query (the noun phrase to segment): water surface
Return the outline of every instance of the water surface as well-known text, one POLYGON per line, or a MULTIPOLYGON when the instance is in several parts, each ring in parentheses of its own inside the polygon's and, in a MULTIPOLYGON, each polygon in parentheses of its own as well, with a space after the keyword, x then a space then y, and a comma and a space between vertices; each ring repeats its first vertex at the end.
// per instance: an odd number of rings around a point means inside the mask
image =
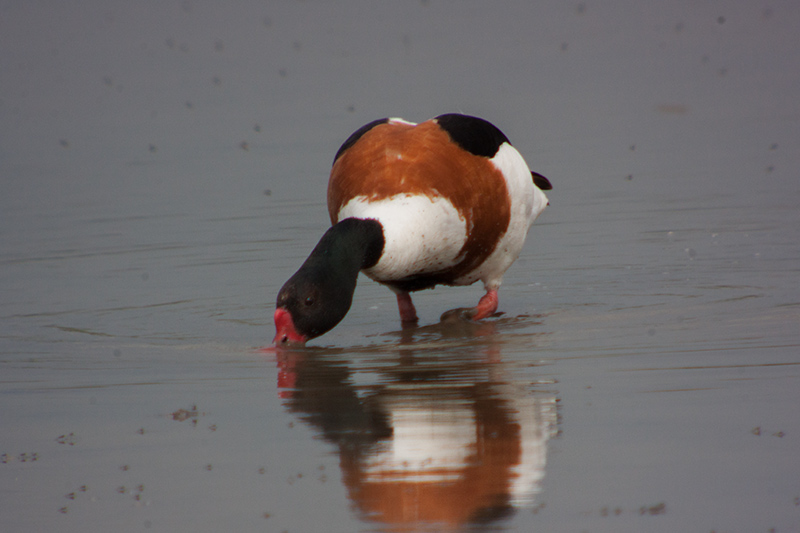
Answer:
POLYGON ((800 127, 796 7, 745 2, 643 6, 635 2, 484 5, 433 1, 389 6, 365 2, 213 5, 201 2, 142 5, 120 2, 49 6, 25 3, 0 7, 0 81, 0 288, 0 510, 5 530, 320 531, 800 531, 800 248, 800 127), (524 252, 508 273, 500 293, 500 316, 475 325, 437 322, 443 310, 477 303, 481 288, 440 288, 415 295, 421 328, 401 331, 392 293, 362 277, 352 309, 341 325, 303 350, 268 352, 274 296, 326 229, 325 186, 333 155, 350 132, 376 117, 399 116, 416 121, 454 110, 482 116, 499 125, 534 168, 552 180, 551 205, 535 224, 524 252))

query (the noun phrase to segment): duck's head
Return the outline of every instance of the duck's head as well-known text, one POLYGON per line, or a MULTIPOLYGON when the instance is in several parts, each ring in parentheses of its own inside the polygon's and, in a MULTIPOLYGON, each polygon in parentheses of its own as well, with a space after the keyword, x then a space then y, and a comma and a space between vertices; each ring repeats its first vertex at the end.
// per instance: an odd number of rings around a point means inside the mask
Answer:
POLYGON ((325 234, 301 267, 283 286, 278 294, 274 316, 276 331, 274 342, 276 346, 302 345, 309 340, 328 332, 342 320, 350 309, 359 271, 372 266, 377 262, 383 250, 384 242, 382 227, 377 221, 348 218, 332 226, 325 234))
POLYGON ((287 281, 278 294, 274 318, 276 330, 274 341, 275 346, 302 346, 309 340, 328 332, 342 320, 350 308, 353 291, 330 283, 331 279, 307 268, 302 268, 287 281))

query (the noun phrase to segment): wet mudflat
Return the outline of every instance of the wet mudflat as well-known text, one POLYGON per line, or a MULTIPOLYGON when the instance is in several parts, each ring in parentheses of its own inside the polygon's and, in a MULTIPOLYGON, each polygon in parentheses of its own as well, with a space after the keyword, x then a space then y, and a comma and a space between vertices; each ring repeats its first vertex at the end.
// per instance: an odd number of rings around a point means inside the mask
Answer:
POLYGON ((800 209, 800 130, 796 34, 800 9, 747 2, 648 6, 633 2, 488 6, 478 3, 224 5, 184 2, 153 6, 90 2, 81 6, 3 6, 0 130, 0 510, 4 531, 219 531, 800 531, 800 209), (421 328, 400 330, 393 295, 362 277, 350 313, 339 327, 302 350, 268 352, 274 296, 326 229, 325 186, 330 163, 341 142, 362 123, 388 115, 419 121, 452 110, 483 116, 501 127, 530 164, 553 182, 550 202, 500 291, 500 316, 475 324, 437 321, 443 310, 476 303, 481 288, 439 288, 415 296, 421 328))

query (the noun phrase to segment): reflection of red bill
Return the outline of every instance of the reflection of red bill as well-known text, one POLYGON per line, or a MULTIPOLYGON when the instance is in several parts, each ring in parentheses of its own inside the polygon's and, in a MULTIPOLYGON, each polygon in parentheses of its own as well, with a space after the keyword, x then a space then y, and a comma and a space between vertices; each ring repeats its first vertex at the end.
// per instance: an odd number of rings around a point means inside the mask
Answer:
POLYGON ((296 362, 296 358, 297 354, 289 354, 284 351, 284 347, 273 345, 260 348, 256 352, 267 354, 275 354, 278 369, 277 382, 277 386, 279 390, 278 396, 281 398, 292 398, 297 381, 296 362))
POLYGON ((297 380, 296 363, 295 356, 278 351, 277 358, 278 373, 277 380, 277 384, 280 398, 291 398, 295 389, 297 380))
POLYGON ((279 398, 288 398, 292 397, 296 382, 296 374, 292 371, 286 371, 282 370, 278 372, 277 384, 279 389, 292 389, 290 390, 279 390, 279 398))

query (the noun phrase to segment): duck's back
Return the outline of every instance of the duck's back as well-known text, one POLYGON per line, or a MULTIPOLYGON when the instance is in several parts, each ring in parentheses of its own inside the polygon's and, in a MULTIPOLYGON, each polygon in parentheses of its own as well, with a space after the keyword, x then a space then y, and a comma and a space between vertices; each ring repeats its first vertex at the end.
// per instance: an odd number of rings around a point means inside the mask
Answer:
POLYGON ((337 153, 329 181, 328 208, 333 224, 348 217, 376 219, 382 224, 386 243, 380 261, 365 273, 374 279, 403 290, 417 290, 439 284, 470 284, 480 279, 488 284, 499 283, 505 271, 519 254, 529 227, 547 203, 547 198, 534 184, 528 166, 500 130, 482 119, 460 115, 444 115, 417 125, 398 119, 384 119, 370 123, 353 134, 337 153))

